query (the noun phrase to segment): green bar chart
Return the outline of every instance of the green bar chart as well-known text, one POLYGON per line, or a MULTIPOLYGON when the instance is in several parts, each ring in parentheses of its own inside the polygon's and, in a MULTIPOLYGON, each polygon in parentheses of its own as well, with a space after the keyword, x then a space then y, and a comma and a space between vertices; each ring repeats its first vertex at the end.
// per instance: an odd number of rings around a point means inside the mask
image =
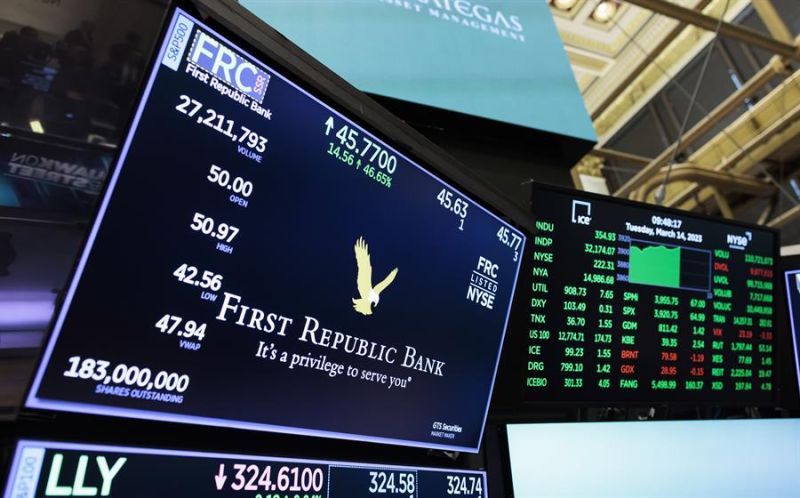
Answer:
POLYGON ((681 264, 681 248, 660 246, 638 247, 633 244, 630 248, 629 271, 629 282, 675 288, 680 288, 681 264))
POLYGON ((705 291, 710 291, 711 281, 711 255, 709 251, 677 245, 665 244, 647 240, 631 239, 629 248, 628 273, 628 279, 629 283, 679 289, 705 291))

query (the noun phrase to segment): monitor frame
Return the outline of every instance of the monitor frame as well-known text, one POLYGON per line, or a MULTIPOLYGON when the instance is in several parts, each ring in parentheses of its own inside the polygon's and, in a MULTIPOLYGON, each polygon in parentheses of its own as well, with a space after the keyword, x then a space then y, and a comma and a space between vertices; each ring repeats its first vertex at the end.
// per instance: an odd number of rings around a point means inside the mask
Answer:
POLYGON ((488 475, 485 469, 449 467, 436 467, 420 465, 404 465, 345 460, 274 456, 260 454, 256 455, 236 452, 188 450, 134 445, 108 444, 93 442, 80 442, 22 437, 12 441, 13 451, 9 452, 7 466, 0 466, 0 475, 6 475, 5 487, 1 489, 3 498, 12 498, 10 493, 11 479, 16 473, 24 445, 40 445, 46 450, 87 451, 172 457, 218 459, 226 462, 240 460, 297 464, 322 465, 385 470, 390 471, 419 471, 443 473, 471 474, 481 478, 484 495, 488 497, 488 475))
POLYGON ((800 409, 800 316, 794 317, 790 307, 793 303, 790 293, 790 284, 789 280, 790 274, 800 274, 800 255, 781 256, 779 266, 781 294, 782 300, 778 302, 783 311, 779 315, 779 323, 784 327, 788 334, 788 344, 784 344, 786 351, 783 352, 782 357, 786 364, 781 366, 781 373, 788 377, 783 379, 782 386, 784 390, 781 396, 781 406, 792 409, 800 409))
MULTIPOLYGON (((522 356, 520 345, 524 342, 515 332, 514 325, 519 325, 519 316, 524 315, 525 297, 524 285, 518 285, 518 290, 512 305, 512 322, 508 329, 493 401, 492 419, 497 422, 520 423, 542 421, 537 416, 542 408, 550 409, 548 421, 563 415, 568 417, 572 415, 572 410, 583 408, 672 406, 679 407, 748 407, 752 406, 779 407, 784 383, 782 376, 780 351, 775 351, 774 386, 769 403, 756 404, 740 401, 724 403, 712 401, 664 401, 644 398, 638 401, 527 401, 521 400, 524 390, 513 383, 518 380, 521 369, 517 367, 522 356), (497 389, 504 384, 512 385, 509 389, 497 389), (564 409, 565 413, 559 414, 555 411, 564 409)), ((780 233, 778 229, 735 220, 729 220, 708 215, 634 201, 537 182, 531 182, 531 204, 529 212, 535 226, 537 191, 546 191, 568 195, 576 195, 589 200, 615 203, 625 206, 648 209, 666 215, 693 218, 703 221, 728 224, 734 226, 773 234, 774 286, 779 287, 783 285, 780 276, 780 233)), ((525 255, 531 255, 535 230, 529 233, 525 255)), ((523 261, 519 274, 524 276, 531 263, 528 257, 523 261)), ((774 327, 780 313, 774 308, 773 313, 774 327)), ((783 291, 774 287, 773 292, 776 297, 783 291)))
MULTIPOLYGON (((170 0, 165 9, 154 48, 148 59, 145 76, 138 90, 133 109, 124 128, 124 138, 116 152, 85 238, 76 261, 71 270, 67 287, 60 296, 36 363, 37 367, 25 392, 22 409, 22 416, 36 416, 37 412, 78 414, 151 421, 197 427, 210 426, 283 434, 319 437, 451 451, 479 452, 482 444, 507 327, 502 332, 501 344, 484 413, 483 424, 476 447, 459 446, 338 433, 313 429, 284 427, 261 423, 239 423, 195 415, 185 415, 147 410, 125 409, 138 414, 119 414, 117 408, 99 404, 91 404, 96 410, 56 408, 31 405, 44 370, 43 361, 47 359, 54 345, 53 337, 69 293, 83 266, 87 246, 91 244, 100 225, 98 221, 108 201, 108 191, 113 185, 132 140, 132 133, 144 108, 142 101, 149 92, 160 66, 165 41, 176 10, 182 10, 207 25, 212 31, 224 37, 289 79, 297 86, 365 128, 402 154, 457 190, 466 193, 472 201, 493 216, 526 233, 534 226, 523 209, 508 199, 422 135, 314 59, 233 0, 170 0)), ((66 405, 84 403, 62 402, 66 405)))
POLYGON ((512 425, 522 426, 531 425, 580 425, 585 428, 586 424, 605 427, 609 424, 630 425, 636 424, 638 428, 641 424, 664 425, 673 424, 677 425, 694 424, 722 424, 729 423, 733 425, 741 423, 745 424, 762 422, 768 424, 772 422, 785 423, 790 423, 793 418, 782 418, 768 418, 746 419, 738 418, 716 419, 661 419, 657 420, 593 421, 566 421, 562 422, 540 421, 540 423, 520 422, 511 423, 501 426, 499 435, 500 443, 498 453, 495 457, 497 468, 487 466, 487 476, 490 480, 492 475, 500 478, 504 487, 504 496, 511 498, 523 498, 516 495, 514 486, 512 466, 512 459, 508 429, 512 425))

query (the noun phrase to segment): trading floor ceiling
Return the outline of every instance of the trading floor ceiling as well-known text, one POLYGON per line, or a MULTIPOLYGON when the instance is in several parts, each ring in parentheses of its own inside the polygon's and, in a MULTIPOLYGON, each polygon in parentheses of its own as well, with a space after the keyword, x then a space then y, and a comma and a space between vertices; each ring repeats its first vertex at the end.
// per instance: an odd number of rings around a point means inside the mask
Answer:
POLYGON ((666 205, 783 227, 786 236, 800 238, 785 228, 800 209, 800 184, 798 178, 800 119, 800 59, 795 38, 800 29, 800 0, 549 0, 553 16, 599 139, 597 149, 572 169, 578 187, 654 202, 660 189, 666 205), (669 167, 681 172, 667 185, 658 184, 669 167))

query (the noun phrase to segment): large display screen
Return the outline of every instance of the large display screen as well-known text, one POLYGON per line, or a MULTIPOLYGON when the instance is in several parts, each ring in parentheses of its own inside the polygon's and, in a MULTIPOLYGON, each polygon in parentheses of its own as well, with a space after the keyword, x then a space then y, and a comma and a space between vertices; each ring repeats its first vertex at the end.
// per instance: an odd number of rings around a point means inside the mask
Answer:
POLYGON ((795 367, 798 375, 798 380, 800 380, 800 269, 785 272, 786 294, 789 319, 792 335, 792 339, 794 350, 795 367))
POLYGON ((479 471, 390 466, 356 463, 272 458, 257 456, 210 453, 37 441, 20 441, 17 446, 3 498, 27 498, 61 496, 111 496, 120 498, 150 496, 191 496, 197 498, 210 498, 239 496, 279 498, 351 498, 355 496, 397 498, 445 498, 451 496, 486 498, 486 474, 479 471))
POLYGON ((620 200, 537 185, 533 194, 536 230, 528 260, 530 265, 525 281, 527 328, 516 332, 523 335, 525 375, 520 380, 526 401, 627 402, 669 401, 673 402, 772 403, 775 384, 773 309, 776 232, 620 200))
POLYGON ((508 425, 508 442, 514 498, 672 498, 677 497, 744 498, 760 497, 781 498, 796 497, 800 486, 800 447, 800 419, 753 419, 747 420, 617 422, 508 425))
POLYGON ((551 132, 595 142, 596 136, 547 2, 542 0, 346 0, 330 1, 308 0, 240 0, 241 4, 363 91, 430 106, 551 132))
POLYGON ((324 436, 476 452, 480 442, 525 237, 479 203, 300 86, 296 80, 183 11, 174 12, 157 59, 27 399, 27 407, 324 436))

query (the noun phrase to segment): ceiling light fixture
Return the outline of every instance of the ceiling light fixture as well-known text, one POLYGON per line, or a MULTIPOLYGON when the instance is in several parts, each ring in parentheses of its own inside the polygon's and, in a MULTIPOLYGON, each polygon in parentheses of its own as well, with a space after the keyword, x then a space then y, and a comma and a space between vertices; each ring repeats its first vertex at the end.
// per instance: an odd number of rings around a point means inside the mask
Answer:
POLYGON ((619 6, 619 2, 612 0, 604 0, 598 4, 592 13, 591 17, 596 21, 602 23, 606 23, 610 21, 618 11, 619 6))
POLYGON ((550 0, 550 4, 554 7, 560 10, 564 11, 568 11, 572 9, 578 2, 578 0, 550 0))

